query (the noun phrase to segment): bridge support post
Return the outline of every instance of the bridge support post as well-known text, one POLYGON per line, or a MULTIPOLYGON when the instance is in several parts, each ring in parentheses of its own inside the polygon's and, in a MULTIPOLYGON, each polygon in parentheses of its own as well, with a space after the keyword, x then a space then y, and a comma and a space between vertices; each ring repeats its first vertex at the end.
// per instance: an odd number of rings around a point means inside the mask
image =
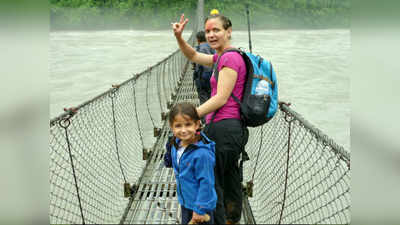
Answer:
POLYGON ((252 181, 248 181, 246 184, 246 186, 244 186, 244 190, 247 196, 249 197, 253 197, 253 187, 254 185, 252 181))
POLYGON ((172 101, 176 99, 177 95, 177 89, 175 90, 174 91, 171 95, 171 99, 172 101))
POLYGON ((127 198, 131 196, 131 187, 130 183, 124 183, 124 197, 127 198))
POLYGON ((144 148, 143 147, 142 155, 142 159, 145 160, 149 159, 151 152, 151 148, 148 149, 144 148))
POLYGON ((161 120, 166 120, 168 115, 168 112, 162 112, 161 115, 161 120))
POLYGON ((154 127, 153 131, 153 135, 154 137, 158 137, 161 133, 161 128, 154 127))
POLYGON ((169 100, 167 103, 167 108, 170 109, 171 109, 171 108, 173 104, 172 100, 169 100))

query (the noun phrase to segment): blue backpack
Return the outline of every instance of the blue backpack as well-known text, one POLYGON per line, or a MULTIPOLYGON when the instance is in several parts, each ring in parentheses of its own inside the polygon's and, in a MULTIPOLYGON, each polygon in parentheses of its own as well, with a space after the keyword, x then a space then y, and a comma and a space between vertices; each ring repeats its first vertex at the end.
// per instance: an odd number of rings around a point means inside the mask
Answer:
POLYGON ((278 85, 275 73, 271 63, 261 57, 248 52, 244 52, 238 49, 229 49, 224 51, 218 59, 214 71, 215 78, 218 82, 218 64, 222 55, 227 52, 238 52, 243 57, 247 69, 245 85, 242 102, 232 93, 231 95, 236 102, 240 105, 241 117, 247 127, 256 127, 264 124, 270 120, 276 113, 278 106, 278 85))

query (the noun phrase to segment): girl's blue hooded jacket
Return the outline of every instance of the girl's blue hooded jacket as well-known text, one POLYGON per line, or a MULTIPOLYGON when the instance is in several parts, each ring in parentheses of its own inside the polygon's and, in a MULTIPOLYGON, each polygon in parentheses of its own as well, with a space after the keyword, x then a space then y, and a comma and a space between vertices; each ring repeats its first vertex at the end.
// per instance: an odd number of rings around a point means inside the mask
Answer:
POLYGON ((209 139, 201 131, 201 139, 196 143, 188 145, 181 156, 179 165, 177 161, 177 151, 176 146, 179 146, 180 140, 176 137, 176 145, 167 143, 167 151, 164 157, 164 162, 167 167, 170 167, 172 161, 172 166, 174 170, 176 179, 178 200, 181 205, 188 209, 195 211, 198 215, 203 215, 207 212, 213 211, 216 207, 217 197, 215 189, 215 179, 214 175, 215 157, 215 143, 209 139))

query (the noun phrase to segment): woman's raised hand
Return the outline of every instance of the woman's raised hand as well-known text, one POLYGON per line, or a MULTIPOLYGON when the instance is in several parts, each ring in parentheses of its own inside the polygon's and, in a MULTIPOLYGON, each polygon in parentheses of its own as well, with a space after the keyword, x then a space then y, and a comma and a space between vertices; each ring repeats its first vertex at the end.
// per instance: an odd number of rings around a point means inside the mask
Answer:
POLYGON ((184 14, 182 14, 180 18, 180 21, 175 23, 172 23, 172 29, 173 27, 174 35, 177 37, 181 37, 183 31, 185 26, 188 22, 190 20, 184 18, 184 14))

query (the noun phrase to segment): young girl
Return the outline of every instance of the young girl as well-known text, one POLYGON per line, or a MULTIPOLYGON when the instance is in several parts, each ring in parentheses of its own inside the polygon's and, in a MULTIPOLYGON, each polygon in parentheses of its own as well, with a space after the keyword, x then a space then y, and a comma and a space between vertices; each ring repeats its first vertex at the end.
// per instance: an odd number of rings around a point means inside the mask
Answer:
POLYGON ((243 195, 242 197, 241 175, 240 177, 241 169, 238 165, 240 154, 244 151, 248 136, 248 131, 241 121, 240 110, 240 106, 231 96, 233 93, 238 99, 242 100, 243 93, 246 76, 246 66, 244 61, 240 54, 236 52, 229 52, 222 54, 226 50, 231 49, 232 24, 229 18, 222 15, 212 15, 206 18, 204 26, 207 41, 211 47, 216 50, 216 55, 209 55, 195 51, 182 37, 183 30, 188 21, 182 14, 179 22, 172 24, 173 31, 179 46, 182 52, 190 61, 210 67, 217 62, 219 57, 219 62, 216 67, 219 72, 218 82, 213 74, 210 80, 211 88, 211 98, 197 108, 197 111, 200 117, 206 116, 206 126, 204 130, 207 136, 216 143, 216 153, 215 180, 218 199, 215 216, 215 224, 232 224, 239 223, 241 218, 243 195))
POLYGON ((203 133, 199 133, 200 127, 200 119, 197 113, 195 106, 189 103, 177 103, 171 110, 169 114, 169 124, 174 136, 167 144, 167 152, 164 156, 164 160, 167 167, 172 165, 174 170, 177 184, 177 192, 178 200, 181 206, 182 218, 182 224, 207 222, 204 224, 214 224, 213 210, 215 210, 217 199, 215 188, 214 168, 215 164, 215 143, 208 139, 203 133))

